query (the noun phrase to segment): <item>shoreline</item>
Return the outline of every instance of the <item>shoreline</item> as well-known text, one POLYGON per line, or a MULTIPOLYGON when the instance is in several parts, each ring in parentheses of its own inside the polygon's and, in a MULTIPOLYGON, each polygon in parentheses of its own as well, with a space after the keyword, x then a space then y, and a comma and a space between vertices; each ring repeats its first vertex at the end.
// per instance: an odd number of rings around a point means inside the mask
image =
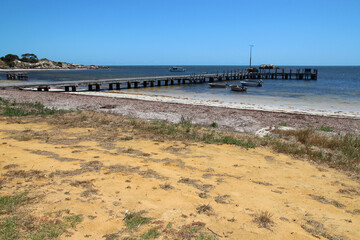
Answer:
POLYGON ((68 94, 95 96, 109 97, 113 98, 134 99, 147 101, 151 101, 171 103, 175 103, 191 105, 197 105, 213 107, 232 108, 232 109, 249 110, 269 112, 286 113, 298 114, 313 115, 325 116, 338 117, 348 117, 356 119, 360 119, 360 114, 352 112, 337 111, 314 109, 301 109, 293 107, 285 107, 270 105, 253 104, 245 103, 236 103, 226 102, 215 100, 206 100, 183 98, 161 95, 156 95, 138 94, 119 92, 112 91, 110 92, 69 92, 68 94))
POLYGON ((276 112, 276 111, 256 109, 251 105, 252 109, 241 109, 222 106, 218 103, 204 104, 197 105, 193 102, 181 103, 176 99, 172 102, 156 101, 145 96, 144 100, 133 98, 132 100, 129 95, 119 94, 111 94, 107 93, 106 96, 96 95, 89 95, 77 93, 43 92, 15 90, 0 90, 0 97, 10 101, 23 102, 40 102, 46 107, 58 109, 91 111, 109 113, 148 120, 160 120, 173 123, 177 123, 184 119, 189 119, 193 123, 208 126, 213 123, 217 123, 219 129, 248 134, 256 134, 266 135, 266 131, 284 125, 288 127, 297 129, 310 127, 316 129, 327 126, 334 130, 334 133, 349 133, 360 134, 360 118, 340 115, 334 116, 312 115, 306 112, 299 113, 291 112, 276 112), (121 97, 117 95, 125 95, 121 97))

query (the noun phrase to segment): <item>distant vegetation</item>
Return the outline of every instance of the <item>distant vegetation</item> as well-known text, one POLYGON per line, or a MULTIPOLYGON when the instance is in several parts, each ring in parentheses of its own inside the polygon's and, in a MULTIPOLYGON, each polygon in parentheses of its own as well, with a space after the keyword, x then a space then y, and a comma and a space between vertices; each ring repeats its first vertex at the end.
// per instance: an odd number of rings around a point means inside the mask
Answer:
POLYGON ((74 64, 63 62, 52 61, 45 58, 39 59, 35 54, 31 53, 26 53, 21 55, 21 59, 18 55, 8 54, 0 58, 0 69, 10 69, 8 68, 17 69, 106 69, 109 67, 102 66, 88 65, 74 64))
POLYGON ((17 60, 23 62, 38 63, 39 61, 38 57, 34 54, 30 53, 26 53, 21 55, 22 58, 20 60, 19 56, 12 54, 8 54, 3 57, 0 58, 2 61, 10 67, 14 67, 15 65, 15 61, 17 60))

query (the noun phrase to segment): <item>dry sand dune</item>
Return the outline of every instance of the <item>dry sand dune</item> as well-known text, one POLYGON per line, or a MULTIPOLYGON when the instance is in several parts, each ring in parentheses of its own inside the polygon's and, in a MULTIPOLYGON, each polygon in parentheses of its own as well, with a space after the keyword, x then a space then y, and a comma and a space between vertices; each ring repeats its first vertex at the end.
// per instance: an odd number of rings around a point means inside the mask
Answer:
POLYGON ((41 216, 50 212, 65 212, 83 215, 83 221, 60 238, 65 239, 122 239, 126 237, 139 237, 154 226, 161 235, 157 239, 185 239, 192 236, 194 240, 200 233, 219 239, 360 239, 360 184, 352 180, 344 174, 332 169, 321 167, 281 154, 276 154, 265 148, 247 149, 238 146, 222 145, 144 138, 134 130, 128 129, 83 128, 29 121, 16 122, 3 118, 0 123, 0 152, 1 196, 28 191, 30 196, 40 199, 29 205, 32 215, 41 216), (143 215, 152 218, 151 222, 137 227, 132 231, 127 230, 124 219, 126 213, 144 211, 143 215), (257 217, 267 211, 272 215, 266 227, 261 227, 257 217), (112 141, 115 135, 118 140, 112 141))

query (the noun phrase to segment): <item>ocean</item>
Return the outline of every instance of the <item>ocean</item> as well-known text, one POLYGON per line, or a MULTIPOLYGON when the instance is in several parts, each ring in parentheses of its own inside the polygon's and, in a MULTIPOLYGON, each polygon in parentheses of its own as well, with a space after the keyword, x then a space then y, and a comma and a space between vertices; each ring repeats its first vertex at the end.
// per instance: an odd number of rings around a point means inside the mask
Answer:
MULTIPOLYGON (((264 79, 263 87, 254 88, 249 87, 246 93, 233 92, 226 89, 215 89, 209 88, 207 84, 179 85, 174 86, 132 89, 121 89, 122 92, 139 94, 169 96, 171 97, 234 103, 240 103, 264 105, 303 109, 309 109, 339 111, 343 112, 360 113, 360 66, 280 66, 280 68, 290 69, 295 69, 314 68, 318 69, 318 80, 278 80, 264 79)), ((40 71, 31 71, 28 73, 30 81, 64 81, 96 79, 106 79, 128 77, 171 75, 194 74, 211 73, 232 71, 239 69, 246 69, 248 66, 185 66, 186 72, 175 73, 169 71, 169 66, 110 66, 109 69, 91 70, 72 70, 66 71, 62 70, 40 71)), ((0 73, 0 79, 5 79, 5 75, 0 73)), ((240 81, 232 81, 235 84, 240 81)))

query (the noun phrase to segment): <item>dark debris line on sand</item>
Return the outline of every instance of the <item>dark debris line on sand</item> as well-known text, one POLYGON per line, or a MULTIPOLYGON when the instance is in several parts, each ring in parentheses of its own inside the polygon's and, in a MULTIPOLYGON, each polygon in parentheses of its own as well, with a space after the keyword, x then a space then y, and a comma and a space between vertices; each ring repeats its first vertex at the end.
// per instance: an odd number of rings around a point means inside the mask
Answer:
POLYGON ((51 92, 43 92, 12 90, 0 90, 0 97, 4 98, 11 101, 24 102, 39 102, 43 104, 47 107, 59 109, 75 109, 96 111, 103 112, 105 111, 144 119, 155 119, 166 120, 170 122, 179 122, 180 118, 192 119, 192 123, 197 123, 209 125, 215 122, 220 128, 249 133, 255 133, 257 130, 271 126, 277 126, 285 120, 290 127, 301 128, 305 128, 310 125, 317 129, 323 126, 329 126, 336 132, 360 133, 360 118, 357 119, 349 117, 335 117, 275 112, 269 112, 257 110, 251 110, 233 109, 222 107, 216 107, 149 101, 131 99, 113 98, 96 96, 75 95, 51 92), (110 104, 114 107, 107 109, 102 107, 110 104))

